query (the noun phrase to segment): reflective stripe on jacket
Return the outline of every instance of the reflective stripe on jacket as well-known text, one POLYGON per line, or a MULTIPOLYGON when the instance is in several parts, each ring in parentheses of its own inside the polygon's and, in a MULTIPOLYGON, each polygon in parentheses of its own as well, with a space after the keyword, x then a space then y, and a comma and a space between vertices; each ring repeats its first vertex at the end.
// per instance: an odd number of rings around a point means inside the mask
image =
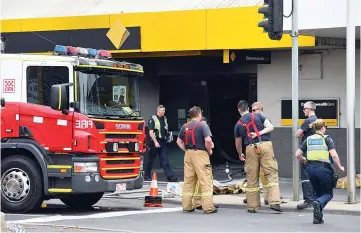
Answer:
POLYGON ((312 161, 320 161, 330 163, 329 152, 325 139, 328 135, 321 136, 323 135, 315 134, 310 136, 306 139, 307 141, 307 160, 312 161))
MULTIPOLYGON (((155 115, 153 115, 152 118, 154 121, 154 130, 158 132, 158 136, 159 138, 163 138, 164 136, 165 135, 161 135, 161 125, 159 120, 157 116, 155 115)), ((168 130, 168 126, 167 119, 164 115, 165 128, 166 132, 168 130)))

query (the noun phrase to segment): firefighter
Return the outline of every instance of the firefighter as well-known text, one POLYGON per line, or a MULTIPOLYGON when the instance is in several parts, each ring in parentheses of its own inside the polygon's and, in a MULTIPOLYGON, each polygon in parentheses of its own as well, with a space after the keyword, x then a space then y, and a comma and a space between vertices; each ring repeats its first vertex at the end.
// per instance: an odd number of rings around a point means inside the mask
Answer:
MULTIPOLYGON (((267 187, 268 183, 266 178, 265 178, 263 169, 264 168, 260 167, 260 174, 259 174, 261 182, 263 187, 264 199, 264 204, 267 205, 269 204, 268 200, 267 187)), ((252 108, 252 112, 259 113, 263 115, 263 107, 262 103, 258 102, 254 102, 251 106, 252 108)), ((270 120, 266 118, 265 122, 265 126, 267 124, 271 124, 271 122, 270 120)), ((247 204, 247 199, 244 199, 243 202, 245 204, 247 204)))
MULTIPOLYGON (((300 128, 296 133, 296 137, 298 138, 302 138, 301 140, 301 144, 306 140, 308 136, 310 136, 314 134, 314 130, 311 126, 312 123, 318 119, 315 113, 316 107, 315 103, 311 101, 307 101, 303 106, 303 110, 306 117, 307 117, 302 124, 300 128)), ((303 195, 304 203, 297 205, 297 209, 303 209, 309 207, 311 207, 313 202, 315 199, 314 191, 306 172, 307 166, 307 164, 303 163, 301 163, 300 168, 301 176, 301 180, 303 195)), ((307 153, 306 152, 305 157, 307 157, 307 153)))
POLYGON ((168 131, 168 126, 167 119, 165 116, 165 108, 162 104, 157 107, 157 114, 151 117, 148 123, 149 134, 150 138, 149 143, 149 153, 148 162, 145 171, 144 180, 151 181, 151 173, 153 162, 158 152, 159 154, 160 164, 164 171, 168 181, 171 182, 177 182, 178 180, 174 175, 169 163, 167 143, 168 131))
POLYGON ((184 163, 184 181, 182 193, 182 201, 183 211, 188 212, 193 212, 195 209, 192 202, 197 181, 199 181, 199 183, 201 194, 201 205, 204 213, 216 213, 217 211, 213 203, 213 182, 212 169, 209 157, 213 152, 212 150, 213 144, 209 127, 206 123, 201 121, 202 117, 202 113, 199 107, 195 106, 189 109, 189 114, 192 120, 190 122, 183 125, 179 133, 177 141, 178 146, 185 152, 184 163))
POLYGON ((341 172, 344 172, 344 168, 341 164, 340 160, 335 148, 335 145, 331 137, 325 134, 327 126, 322 119, 318 119, 311 124, 314 128, 316 133, 307 137, 296 152, 296 157, 303 163, 307 163, 307 174, 316 194, 316 198, 312 203, 313 209, 313 224, 320 224, 324 223, 323 218, 323 210, 327 204, 333 197, 333 189, 337 181, 334 178, 334 173, 330 159, 331 157, 341 172), (307 158, 301 155, 307 151, 307 158))
POLYGON ((278 164, 274 157, 273 147, 269 134, 273 129, 272 124, 265 125, 266 118, 260 113, 249 113, 249 108, 248 104, 245 100, 241 100, 238 104, 238 110, 241 116, 240 120, 236 124, 234 130, 235 142, 237 151, 241 160, 245 162, 245 171, 247 175, 247 180, 246 195, 248 212, 253 213, 261 206, 260 200, 259 175, 261 165, 264 171, 265 176, 268 182, 268 200, 270 205, 270 209, 280 212, 282 212, 280 205, 281 204, 278 177, 278 164), (245 157, 242 151, 242 140, 246 146, 247 161, 245 157))
MULTIPOLYGON (((202 193, 200 184, 199 179, 196 184, 195 192, 193 198, 193 207, 198 210, 202 210, 202 204, 201 195, 202 193)), ((205 117, 202 117, 201 121, 206 123, 207 125, 207 121, 205 117)), ((219 206, 218 204, 214 204, 215 208, 218 208, 219 206)), ((214 144, 212 141, 212 149, 214 148, 214 144)), ((212 178, 212 183, 213 181, 213 176, 212 178)))

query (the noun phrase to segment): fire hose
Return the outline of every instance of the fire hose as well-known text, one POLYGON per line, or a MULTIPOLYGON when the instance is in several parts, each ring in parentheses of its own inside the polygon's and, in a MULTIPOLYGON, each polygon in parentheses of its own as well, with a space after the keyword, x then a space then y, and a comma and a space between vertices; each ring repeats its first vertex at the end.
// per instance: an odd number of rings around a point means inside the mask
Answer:
POLYGON ((233 178, 232 176, 239 173, 240 174, 243 176, 245 175, 244 168, 231 172, 230 171, 228 161, 238 164, 242 164, 244 163, 239 160, 237 160, 231 157, 223 150, 221 145, 220 145, 219 141, 215 141, 215 146, 220 155, 226 160, 225 167, 225 172, 228 178, 227 180, 222 180, 217 182, 224 183, 232 182, 233 178))

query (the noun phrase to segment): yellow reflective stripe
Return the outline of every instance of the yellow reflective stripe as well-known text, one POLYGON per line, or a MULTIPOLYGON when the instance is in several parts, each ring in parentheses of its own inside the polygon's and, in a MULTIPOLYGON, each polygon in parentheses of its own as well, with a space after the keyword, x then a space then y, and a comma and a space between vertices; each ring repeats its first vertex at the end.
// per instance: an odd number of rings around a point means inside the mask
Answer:
POLYGON ((213 192, 202 192, 201 195, 203 197, 212 196, 213 194, 213 192))
POLYGON ((200 189, 198 184, 197 182, 195 189, 195 194, 199 194, 200 193, 200 189))
POLYGON ((266 185, 267 187, 268 188, 280 186, 279 185, 278 183, 268 183, 268 185, 266 185))
POLYGON ((261 189, 259 187, 255 188, 247 188, 246 186, 245 190, 246 188, 246 192, 257 192, 261 189))
MULTIPOLYGON (((159 138, 162 138, 161 131, 160 127, 161 129, 159 118, 158 120, 157 116, 153 115, 152 118, 154 121, 154 129, 157 130, 158 130, 159 138)), ((155 136, 155 131, 154 134, 155 136)))
POLYGON ((270 202, 270 205, 281 204, 281 202, 279 201, 274 201, 270 202))
POLYGON ((194 194, 193 197, 201 197, 201 194, 194 194))
POLYGON ((62 102, 61 96, 62 92, 61 94, 61 88, 59 85, 59 94, 58 98, 59 98, 58 108, 60 111, 62 102))
POLYGON ((168 124, 167 119, 164 115, 165 128, 167 131, 168 129, 168 124))
POLYGON ((189 196, 193 197, 195 195, 192 193, 188 192, 184 192, 183 191, 182 196, 189 196))

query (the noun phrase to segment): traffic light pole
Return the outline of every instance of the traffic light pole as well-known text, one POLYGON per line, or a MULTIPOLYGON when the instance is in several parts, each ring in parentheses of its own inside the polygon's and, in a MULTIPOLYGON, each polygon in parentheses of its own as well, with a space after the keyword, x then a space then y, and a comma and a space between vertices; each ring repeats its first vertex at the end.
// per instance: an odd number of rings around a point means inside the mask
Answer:
POLYGON ((292 19, 292 79, 292 141, 293 173, 293 201, 299 201, 300 197, 299 191, 300 183, 300 163, 296 157, 295 158, 295 153, 298 148, 298 138, 295 137, 298 129, 299 107, 299 92, 298 94, 299 86, 299 63, 298 59, 299 55, 298 48, 298 0, 293 0, 292 19))
POLYGON ((348 177, 347 188, 348 198, 347 202, 351 204, 356 202, 356 183, 355 178, 356 174, 355 169, 355 43, 356 25, 353 17, 355 14, 354 7, 355 0, 347 0, 347 33, 346 68, 346 86, 347 118, 347 179, 348 177))

